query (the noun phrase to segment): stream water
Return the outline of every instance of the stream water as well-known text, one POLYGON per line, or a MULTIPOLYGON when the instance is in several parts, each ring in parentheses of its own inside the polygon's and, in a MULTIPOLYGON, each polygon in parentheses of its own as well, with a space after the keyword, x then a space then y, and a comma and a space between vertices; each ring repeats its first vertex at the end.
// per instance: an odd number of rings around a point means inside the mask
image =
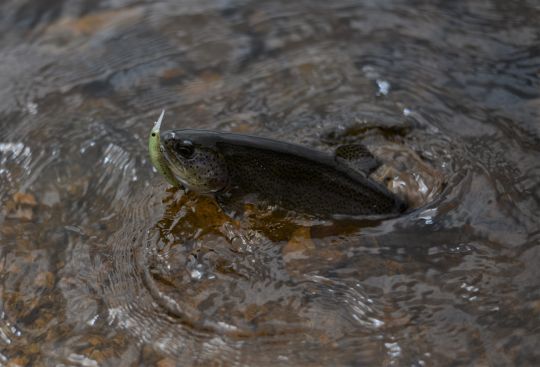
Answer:
POLYGON ((410 1, 260 1, 6 0, 0 4, 0 366, 276 366, 351 366, 540 365, 540 7, 536 0, 410 1), (164 128, 200 128, 246 133, 298 143, 329 152, 342 143, 363 142, 386 163, 383 175, 396 190, 413 198, 416 208, 398 218, 377 222, 332 223, 250 208, 242 218, 229 218, 212 199, 169 188, 148 161, 147 136, 161 109, 166 109, 164 128))

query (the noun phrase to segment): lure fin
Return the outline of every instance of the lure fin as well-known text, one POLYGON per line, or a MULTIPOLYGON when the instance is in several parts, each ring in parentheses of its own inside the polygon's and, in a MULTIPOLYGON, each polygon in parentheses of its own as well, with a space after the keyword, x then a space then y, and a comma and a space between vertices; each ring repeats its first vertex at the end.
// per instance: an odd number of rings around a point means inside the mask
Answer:
POLYGON ((338 163, 346 165, 347 167, 367 176, 377 168, 380 164, 379 162, 366 147, 360 144, 350 144, 339 146, 335 151, 335 159, 338 163))
POLYGON ((154 124, 154 125, 151 131, 153 133, 157 133, 159 134, 162 121, 164 116, 165 110, 163 109, 161 113, 159 118, 158 119, 154 124))

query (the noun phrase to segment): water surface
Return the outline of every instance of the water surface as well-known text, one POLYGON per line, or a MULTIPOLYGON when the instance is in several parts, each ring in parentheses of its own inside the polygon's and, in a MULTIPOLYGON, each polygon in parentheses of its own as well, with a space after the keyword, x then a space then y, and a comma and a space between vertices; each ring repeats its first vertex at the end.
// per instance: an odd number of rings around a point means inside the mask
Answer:
MULTIPOLYGON (((98 1, 11 1, 0 6, 0 365, 66 366, 173 365, 383 365, 387 366, 470 365, 538 365, 540 361, 540 182, 540 8, 536 1, 293 1, 98 1), (151 168, 146 147, 148 130, 165 107, 165 128, 202 128, 248 133, 299 143, 329 152, 342 143, 362 142, 391 162, 396 149, 417 156, 445 180, 414 181, 429 200, 400 218, 374 223, 332 223, 252 209, 241 219, 230 218, 210 199, 170 189, 151 168)), ((407 172, 416 179, 427 172, 419 165, 407 172)), ((410 183, 394 178, 396 184, 411 190, 410 183)))

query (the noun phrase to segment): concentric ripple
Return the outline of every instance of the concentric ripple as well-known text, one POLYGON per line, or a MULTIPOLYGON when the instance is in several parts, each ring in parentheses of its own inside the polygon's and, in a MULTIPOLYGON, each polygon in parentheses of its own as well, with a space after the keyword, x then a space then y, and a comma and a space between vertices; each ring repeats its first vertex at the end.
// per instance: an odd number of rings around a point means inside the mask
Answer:
POLYGON ((218 360, 245 363, 263 362, 259 357, 246 355, 246 348, 257 348, 265 351, 266 364, 286 360, 292 363, 302 360, 303 356, 295 355, 297 350, 307 343, 314 353, 324 345, 324 355, 339 352, 331 344, 350 337, 363 339, 367 348, 358 348, 357 353, 368 363, 373 357, 371 350, 380 342, 373 334, 384 324, 382 310, 377 309, 376 302, 365 294, 360 284, 349 285, 339 280, 313 274, 288 274, 280 255, 279 244, 225 217, 211 201, 177 193, 163 199, 169 202, 163 214, 162 204, 154 195, 155 189, 147 188, 144 192, 145 201, 136 205, 122 221, 124 225, 121 231, 113 235, 104 248, 110 249, 111 254, 101 253, 100 258, 109 259, 102 276, 103 294, 107 306, 109 322, 122 328, 139 339, 176 358, 189 358, 203 364, 218 360), (193 222, 201 219, 196 216, 202 216, 210 229, 217 222, 218 232, 201 233, 201 227, 189 226, 193 222), (162 212, 160 222, 150 225, 157 212, 162 212), (291 352, 282 349, 286 344, 291 352), (135 208, 152 208, 148 210, 139 210, 135 208))

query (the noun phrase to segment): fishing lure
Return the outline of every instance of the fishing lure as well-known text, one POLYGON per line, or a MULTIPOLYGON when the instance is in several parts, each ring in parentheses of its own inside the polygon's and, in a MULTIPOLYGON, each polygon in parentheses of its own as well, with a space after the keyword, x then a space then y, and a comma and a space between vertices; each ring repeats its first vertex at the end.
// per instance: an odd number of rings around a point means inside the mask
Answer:
POLYGON ((180 183, 174 176, 165 160, 161 146, 160 139, 160 129, 164 114, 165 111, 163 110, 159 118, 155 123, 150 133, 149 137, 148 146, 150 158, 152 164, 160 174, 162 174, 167 181, 173 186, 177 187, 181 187, 180 183))

